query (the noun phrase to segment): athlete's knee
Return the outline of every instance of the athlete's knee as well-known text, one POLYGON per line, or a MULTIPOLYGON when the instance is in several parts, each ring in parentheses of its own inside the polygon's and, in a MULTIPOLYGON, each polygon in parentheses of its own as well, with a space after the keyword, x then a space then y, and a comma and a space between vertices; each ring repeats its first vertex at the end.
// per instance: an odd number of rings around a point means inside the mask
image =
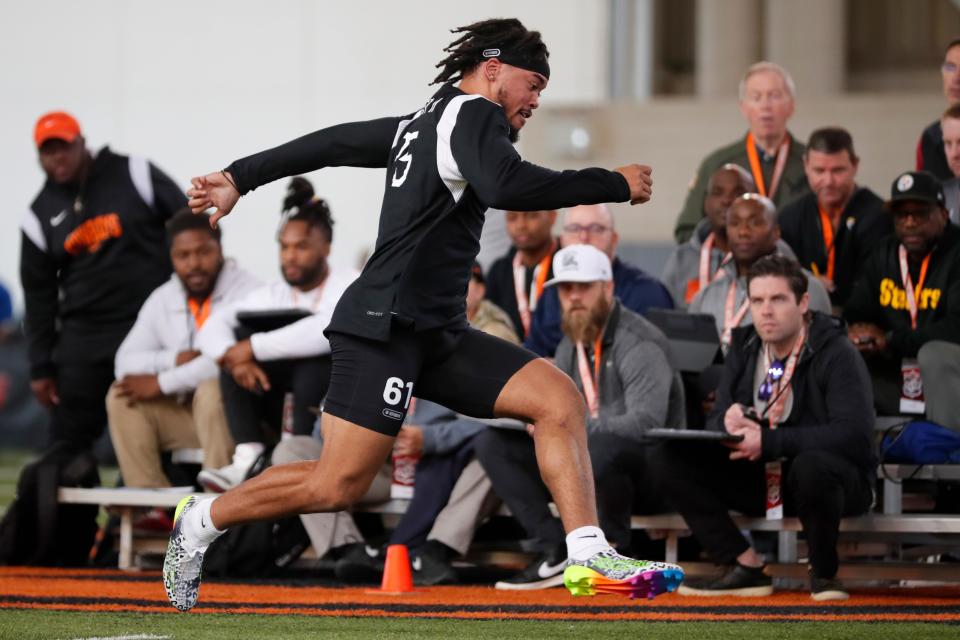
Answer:
POLYGON ((558 376, 557 383, 551 387, 552 393, 540 398, 534 416, 534 423, 538 428, 542 426, 549 428, 553 427, 574 428, 583 426, 586 413, 586 407, 582 397, 571 380, 566 376, 558 376))
MULTIPOLYGON (((351 473, 338 472, 331 473, 312 472, 305 488, 306 500, 312 511, 324 512, 344 510, 359 501, 366 493, 372 480, 372 476, 361 472, 351 473)), ((315 461, 315 467, 319 466, 319 461, 315 461)))

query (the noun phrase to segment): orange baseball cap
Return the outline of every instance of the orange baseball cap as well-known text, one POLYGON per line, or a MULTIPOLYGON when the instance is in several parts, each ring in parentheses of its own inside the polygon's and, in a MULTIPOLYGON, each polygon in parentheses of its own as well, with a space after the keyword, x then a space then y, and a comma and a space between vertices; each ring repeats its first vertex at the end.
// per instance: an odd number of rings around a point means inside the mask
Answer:
POLYGON ((72 143, 81 133, 80 125, 72 115, 62 111, 53 111, 45 114, 38 119, 34 132, 35 143, 38 148, 46 141, 52 139, 60 139, 72 143))

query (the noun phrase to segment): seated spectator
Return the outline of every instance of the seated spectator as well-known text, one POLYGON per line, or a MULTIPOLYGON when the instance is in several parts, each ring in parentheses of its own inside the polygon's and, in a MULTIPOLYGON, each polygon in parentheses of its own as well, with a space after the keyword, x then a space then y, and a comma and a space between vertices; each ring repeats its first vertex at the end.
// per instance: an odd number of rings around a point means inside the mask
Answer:
MULTIPOLYGON (((938 119, 929 125, 922 133, 918 142, 916 152, 916 171, 928 171, 940 180, 948 180, 955 175, 951 169, 945 156, 944 140, 941 125, 942 120, 938 119)), ((941 66, 942 92, 949 106, 960 102, 960 37, 950 42, 946 48, 941 66)))
POLYGON ((799 516, 809 549, 811 595, 816 601, 848 598, 835 578, 838 566, 837 542, 840 517, 865 513, 871 506, 875 469, 871 399, 867 371, 835 319, 809 310, 808 279, 794 260, 772 255, 756 261, 748 273, 749 299, 755 326, 735 329, 709 428, 744 437, 725 448, 716 443, 674 443, 663 445, 650 458, 654 477, 664 500, 680 513, 711 559, 725 568, 720 577, 697 581, 692 579, 679 588, 680 594, 760 596, 772 593, 772 579, 764 573, 764 561, 729 516, 729 509, 760 517, 767 510, 767 518, 782 518, 783 507, 799 516))
POLYGON ((893 230, 890 218, 883 209, 883 200, 869 189, 857 186, 855 181, 859 160, 854 150, 852 138, 846 130, 838 128, 822 128, 811 133, 804 155, 804 168, 811 191, 780 210, 779 219, 782 237, 793 250, 802 266, 809 267, 828 291, 833 305, 842 309, 855 280, 871 250, 893 230))
MULTIPOLYGON (((615 255, 619 237, 615 229, 613 216, 605 204, 576 206, 565 211, 560 243, 564 247, 579 244, 589 244, 604 252, 612 262, 614 294, 624 307, 644 316, 649 308, 673 308, 673 302, 669 293, 661 282, 634 266, 621 260, 615 255)), ((552 357, 563 335, 561 328, 561 309, 555 287, 544 290, 534 314, 530 332, 523 345, 540 356, 552 357)))
POLYGON ((533 315, 543 291, 544 283, 552 276, 551 260, 558 247, 558 243, 552 236, 552 228, 556 220, 556 211, 507 211, 505 215, 507 232, 513 245, 510 251, 492 264, 487 275, 487 297, 508 314, 512 321, 517 335, 524 338, 529 334, 533 315))
MULTIPOLYGON (((457 535, 468 522, 470 534, 477 514, 482 512, 487 492, 481 490, 461 491, 457 498, 452 497, 464 469, 473 459, 473 439, 485 426, 437 404, 414 398, 394 446, 394 455, 420 458, 417 462, 413 497, 389 539, 389 544, 404 544, 411 550, 414 582, 421 585, 443 584, 456 581, 456 574, 450 564, 450 558, 467 550, 457 542, 463 535, 457 535)), ((366 582, 380 580, 384 559, 381 549, 364 544, 362 535, 348 512, 301 515, 302 520, 318 557, 330 552, 337 558, 335 573, 339 579, 350 582, 366 582)), ((486 293, 480 264, 474 263, 467 292, 467 317, 472 327, 516 343, 518 339, 506 314, 484 297, 486 293)), ((322 439, 295 437, 281 442, 273 452, 273 464, 320 458, 322 439)), ((390 497, 391 470, 388 460, 361 501, 367 505, 382 502, 390 497)), ((483 483, 471 473, 471 484, 483 483)))
POLYGON ((845 309, 850 338, 865 357, 873 380, 878 411, 883 414, 922 413, 924 400, 927 418, 949 428, 960 429, 960 405, 957 392, 960 387, 960 230, 949 224, 941 186, 932 173, 908 171, 894 181, 887 207, 892 215, 896 234, 877 247, 865 265, 845 309))
POLYGON ((177 214, 166 224, 174 273, 170 280, 153 291, 144 303, 133 326, 118 349, 115 361, 117 382, 111 387, 106 399, 109 428, 124 484, 130 487, 158 488, 172 486, 162 468, 161 453, 181 448, 204 448, 204 468, 217 468, 228 464, 233 451, 233 443, 226 428, 218 380, 218 368, 215 362, 197 351, 196 336, 211 314, 260 286, 259 281, 223 255, 220 229, 211 229, 208 215, 195 215, 186 208, 177 214), (197 430, 197 424, 219 424, 220 428, 197 430), (208 434, 212 438, 202 442, 199 436, 208 434))
POLYGON ((942 134, 945 158, 951 172, 952 176, 943 180, 943 186, 945 201, 945 207, 948 211, 950 221, 956 225, 960 225, 960 102, 948 108, 944 113, 940 122, 940 129, 942 134))
POLYGON ((670 293, 677 309, 686 309, 697 293, 722 274, 720 267, 730 256, 725 226, 726 211, 735 199, 743 194, 755 192, 755 184, 748 171, 736 164, 726 163, 716 170, 709 178, 704 199, 704 217, 696 226, 690 239, 676 247, 671 254, 665 266, 662 279, 670 293))
MULTIPOLYGON (((724 273, 696 295, 690 306, 691 313, 706 313, 714 316, 723 346, 729 346, 732 329, 751 324, 746 282, 746 275, 752 265, 761 258, 776 253, 780 233, 773 202, 766 197, 753 194, 746 194, 736 199, 726 212, 726 231, 732 259, 721 266, 724 273)), ((825 289, 813 275, 804 270, 803 272, 811 282, 809 288, 812 309, 829 314, 831 310, 829 297, 825 289)))
POLYGON ((745 138, 713 152, 703 160, 693 179, 683 208, 678 216, 674 233, 678 244, 686 242, 703 216, 707 182, 716 169, 727 163, 734 163, 750 171, 756 184, 756 192, 771 199, 778 206, 785 205, 808 190, 802 162, 804 146, 788 132, 787 122, 794 113, 795 99, 795 84, 785 68, 770 62, 760 62, 749 67, 740 83, 739 102, 741 112, 749 124, 749 130, 745 138))
MULTIPOLYGON (((292 180, 284 206, 284 216, 278 237, 283 280, 260 288, 212 315, 199 335, 200 351, 221 366, 221 390, 230 433, 236 445, 233 462, 217 470, 208 469, 199 473, 198 480, 209 491, 225 491, 240 483, 267 446, 279 436, 287 392, 293 394, 292 433, 299 435, 311 435, 316 418, 309 410, 320 405, 326 393, 330 376, 330 345, 323 333, 343 292, 356 276, 354 270, 331 267, 327 261, 332 240, 332 217, 326 202, 316 197, 310 182, 298 177, 292 180), (313 314, 279 329, 257 332, 238 340, 235 332, 243 330, 237 315, 240 311, 303 309, 313 314), (270 425, 272 433, 266 434, 260 425, 263 420, 270 425)), ((217 425, 209 424, 202 427, 213 430, 217 425)))
MULTIPOLYGON (((679 377, 671 367, 666 337, 643 317, 627 309, 614 297, 611 264, 605 253, 589 245, 572 245, 559 251, 553 261, 554 278, 546 284, 558 287, 564 337, 557 349, 556 365, 571 377, 584 396, 588 407, 587 438, 595 483, 600 525, 610 538, 609 543, 625 552, 631 541, 630 516, 638 507, 642 510, 656 508, 647 489, 645 430, 660 427, 679 427, 684 424, 683 393, 679 377)), ((496 584, 499 589, 538 589, 562 584, 566 557, 564 528, 549 510, 551 496, 538 471, 531 425, 526 431, 492 428, 482 431, 475 441, 476 455, 490 479, 496 494, 503 500, 531 538, 535 539, 540 554, 520 574, 496 584)))

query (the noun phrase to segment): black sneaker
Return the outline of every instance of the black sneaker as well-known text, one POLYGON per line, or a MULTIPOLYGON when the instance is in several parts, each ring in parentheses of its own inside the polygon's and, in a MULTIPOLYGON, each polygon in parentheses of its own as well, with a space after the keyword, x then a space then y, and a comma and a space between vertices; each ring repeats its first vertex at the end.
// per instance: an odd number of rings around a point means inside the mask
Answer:
POLYGON ((677 592, 682 595, 703 596, 768 596, 773 594, 772 578, 765 574, 763 567, 757 568, 746 567, 739 564, 727 568, 719 577, 687 581, 678 588, 677 592))
POLYGON ((566 546, 559 546, 540 554, 520 573, 510 578, 496 583, 494 588, 505 590, 535 590, 564 585, 564 572, 566 565, 566 546))
POLYGON ((816 577, 811 574, 810 578, 811 590, 811 598, 815 601, 841 601, 849 599, 849 594, 843 588, 842 584, 834 578, 820 578, 816 577))
POLYGON ((357 543, 350 546, 336 562, 334 568, 334 573, 338 580, 351 583, 376 583, 381 580, 384 567, 384 555, 379 548, 370 546, 363 543, 357 543))
POLYGON ((458 577, 449 560, 450 555, 446 546, 434 541, 429 541, 413 553, 411 560, 414 584, 420 586, 426 586, 457 583, 458 577))

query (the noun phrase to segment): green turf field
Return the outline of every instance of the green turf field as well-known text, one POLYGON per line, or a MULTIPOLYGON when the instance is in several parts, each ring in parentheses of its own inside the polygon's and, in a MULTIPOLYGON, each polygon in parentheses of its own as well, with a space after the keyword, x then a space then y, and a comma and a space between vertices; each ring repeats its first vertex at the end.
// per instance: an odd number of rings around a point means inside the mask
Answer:
POLYGON ((0 638, 55 639, 126 637, 139 639, 230 640, 272 638, 296 639, 381 638, 455 638, 462 640, 477 638, 584 638, 683 639, 742 638, 752 640, 807 638, 837 640, 882 639, 911 640, 958 637, 960 631, 953 627, 930 624, 840 623, 709 623, 587 622, 480 621, 380 618, 321 618, 297 616, 89 613, 0 610, 0 638))

